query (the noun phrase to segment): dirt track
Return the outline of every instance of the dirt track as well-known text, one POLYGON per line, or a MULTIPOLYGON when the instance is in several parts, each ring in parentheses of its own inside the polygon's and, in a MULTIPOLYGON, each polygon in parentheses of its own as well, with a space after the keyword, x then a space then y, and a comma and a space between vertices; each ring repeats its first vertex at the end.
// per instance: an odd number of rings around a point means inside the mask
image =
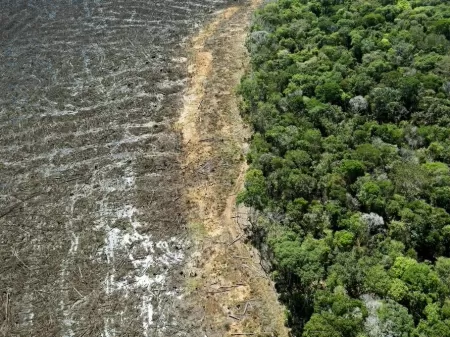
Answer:
POLYGON ((235 207, 237 193, 242 189, 246 166, 244 158, 247 138, 250 134, 240 117, 237 98, 234 91, 244 71, 248 60, 244 44, 251 15, 260 2, 256 0, 244 5, 232 7, 223 11, 192 40, 192 51, 189 60, 190 80, 186 94, 184 108, 179 121, 179 126, 183 133, 185 160, 183 164, 185 175, 184 181, 187 187, 186 197, 189 207, 188 224, 195 243, 195 248, 185 273, 188 277, 187 286, 191 293, 189 297, 200 321, 202 331, 207 337, 252 334, 258 336, 287 336, 287 330, 284 326, 283 310, 277 301, 273 285, 261 267, 258 252, 245 242, 244 228, 247 224, 247 209, 235 207))

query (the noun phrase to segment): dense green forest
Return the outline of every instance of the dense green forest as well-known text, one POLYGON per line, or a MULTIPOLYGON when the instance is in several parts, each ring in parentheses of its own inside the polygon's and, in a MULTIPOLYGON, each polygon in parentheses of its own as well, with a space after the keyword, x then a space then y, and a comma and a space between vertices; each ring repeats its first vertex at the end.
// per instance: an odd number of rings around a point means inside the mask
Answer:
POLYGON ((245 189, 239 196, 239 201, 257 210, 259 215, 253 226, 253 237, 268 253, 280 298, 287 306, 287 319, 294 336, 315 337, 450 337, 450 2, 439 0, 281 0, 267 4, 257 12, 248 40, 252 68, 242 81, 239 90, 243 98, 242 112, 254 128, 248 159, 250 167, 246 177, 245 189))

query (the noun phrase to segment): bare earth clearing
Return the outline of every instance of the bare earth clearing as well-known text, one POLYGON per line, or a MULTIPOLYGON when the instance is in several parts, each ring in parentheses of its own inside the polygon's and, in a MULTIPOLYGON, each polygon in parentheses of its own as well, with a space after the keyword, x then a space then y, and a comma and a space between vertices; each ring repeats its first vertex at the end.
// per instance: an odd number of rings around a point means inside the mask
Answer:
POLYGON ((186 156, 183 168, 185 173, 184 182, 188 188, 187 195, 189 228, 194 239, 195 248, 185 272, 190 278, 186 286, 191 293, 188 298, 194 303, 192 312, 199 318, 205 336, 253 335, 258 336, 287 336, 289 331, 284 327, 283 310, 277 300, 274 288, 261 266, 258 252, 249 244, 244 243, 248 215, 246 209, 235 207, 237 193, 242 189, 246 166, 244 158, 247 137, 251 135, 239 115, 238 102, 234 90, 244 72, 248 60, 244 44, 251 14, 260 1, 255 0, 243 5, 229 8, 220 13, 215 20, 205 27, 192 41, 192 53, 189 59, 190 82, 179 124, 182 130, 186 156))
POLYGON ((211 11, 226 7, 226 1, 216 1, 54 0, 18 1, 0 0, 0 208, 0 336, 168 336, 220 336, 241 331, 277 333, 283 337, 281 313, 271 285, 259 266, 257 254, 243 243, 241 226, 245 226, 245 215, 235 218, 234 197, 242 182, 244 139, 248 131, 243 128, 233 91, 246 63, 244 48, 245 31, 254 5, 242 4, 223 11, 194 40, 190 49, 188 37, 211 11))

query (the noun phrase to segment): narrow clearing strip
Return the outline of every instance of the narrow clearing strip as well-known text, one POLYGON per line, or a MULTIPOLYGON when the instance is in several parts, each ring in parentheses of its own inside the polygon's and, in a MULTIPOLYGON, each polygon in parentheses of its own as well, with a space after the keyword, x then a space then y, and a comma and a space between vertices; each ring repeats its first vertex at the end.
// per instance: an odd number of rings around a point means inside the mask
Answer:
POLYGON ((279 303, 272 283, 262 269, 258 252, 245 241, 244 228, 247 222, 247 213, 245 209, 235 207, 236 195, 242 187, 246 166, 244 156, 247 138, 251 134, 239 115, 238 102, 234 90, 245 70, 248 60, 244 44, 251 15, 260 2, 255 1, 229 8, 217 14, 215 20, 208 25, 193 39, 189 61, 190 82, 185 97, 185 103, 178 125, 183 135, 185 156, 184 163, 185 196, 188 207, 189 228, 195 247, 184 273, 186 277, 187 301, 196 313, 202 330, 206 337, 242 335, 267 336, 287 336, 288 332, 284 325, 283 308, 279 303))

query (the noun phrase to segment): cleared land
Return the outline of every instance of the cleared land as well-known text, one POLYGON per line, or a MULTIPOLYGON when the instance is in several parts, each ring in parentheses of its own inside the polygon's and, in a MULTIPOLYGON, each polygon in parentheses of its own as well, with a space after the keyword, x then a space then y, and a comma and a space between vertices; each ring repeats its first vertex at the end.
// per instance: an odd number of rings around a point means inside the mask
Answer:
POLYGON ((192 329, 178 306, 185 278, 180 273, 188 246, 180 172, 181 136, 172 126, 177 119, 187 78, 185 42, 207 13, 226 5, 224 1, 119 1, 4 1, 0 2, 0 162, 0 335, 9 336, 193 336, 192 329))
POLYGON ((287 336, 289 331, 284 327, 284 312, 277 299, 272 283, 265 273, 258 252, 246 240, 249 210, 235 207, 237 193, 242 189, 244 174, 247 168, 245 163, 246 141, 251 132, 242 121, 238 107, 239 103, 234 91, 248 63, 245 42, 251 15, 260 1, 251 1, 242 5, 230 7, 220 13, 193 38, 190 56, 188 61, 190 78, 184 101, 184 105, 178 125, 183 133, 184 153, 183 169, 186 194, 188 227, 195 247, 186 264, 185 273, 188 277, 186 285, 189 292, 186 303, 191 306, 191 321, 199 321, 201 334, 197 336, 218 337, 222 336, 251 335, 262 337, 287 336))

